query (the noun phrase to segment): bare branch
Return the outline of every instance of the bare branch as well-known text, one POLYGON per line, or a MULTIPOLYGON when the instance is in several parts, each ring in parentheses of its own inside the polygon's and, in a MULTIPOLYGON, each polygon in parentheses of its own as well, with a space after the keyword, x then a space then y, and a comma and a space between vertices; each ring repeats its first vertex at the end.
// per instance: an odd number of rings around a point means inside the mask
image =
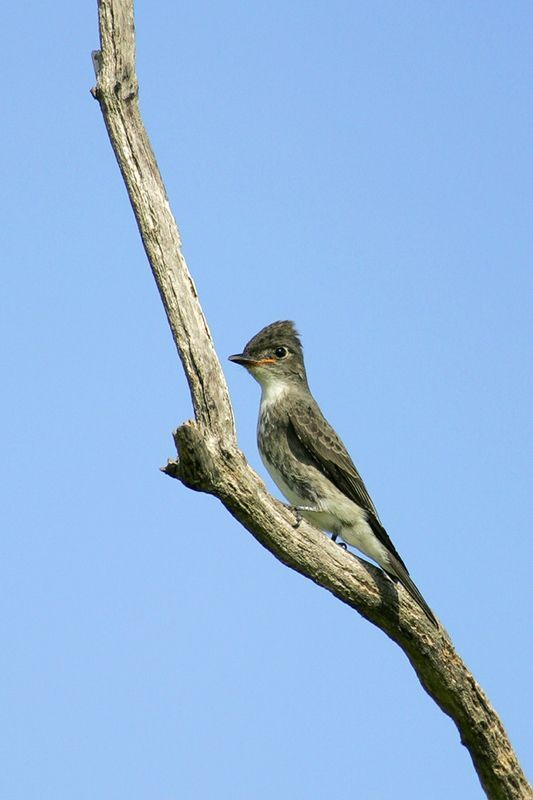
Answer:
POLYGON ((283 563, 322 586, 381 629, 404 650, 426 691, 456 724, 463 744, 468 748, 486 795, 494 800, 531 800, 533 795, 501 723, 478 684, 455 651, 445 630, 436 631, 420 609, 401 588, 396 588, 380 570, 334 545, 326 536, 305 523, 294 529, 292 513, 270 496, 237 447, 232 411, 225 380, 193 282, 181 251, 181 242, 157 164, 139 113, 132 0, 98 0, 101 50, 93 55, 98 82, 92 92, 100 104, 106 126, 128 193, 144 245, 190 388, 195 419, 184 424, 173 434, 180 459, 169 462, 163 471, 193 489, 214 494, 254 537, 283 563))
POLYGON ((147 256, 151 266, 190 388, 196 420, 204 429, 214 435, 235 440, 233 416, 226 384, 198 298, 196 290, 181 251, 181 241, 151 145, 139 115, 137 79, 135 73, 135 44, 132 2, 101 2, 99 8, 101 50, 93 60, 98 70, 95 94, 100 103, 108 133, 125 182, 147 256))

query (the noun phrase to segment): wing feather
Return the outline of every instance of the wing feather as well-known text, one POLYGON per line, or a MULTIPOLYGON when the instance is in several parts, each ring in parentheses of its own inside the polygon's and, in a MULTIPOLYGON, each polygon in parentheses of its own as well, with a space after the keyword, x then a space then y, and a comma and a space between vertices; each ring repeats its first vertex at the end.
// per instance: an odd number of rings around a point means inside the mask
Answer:
POLYGON ((293 404, 289 412, 289 420, 288 437, 294 436, 318 469, 347 497, 367 512, 368 522, 377 538, 406 570, 405 565, 380 521, 376 509, 360 475, 343 443, 324 417, 315 401, 302 399, 293 404))

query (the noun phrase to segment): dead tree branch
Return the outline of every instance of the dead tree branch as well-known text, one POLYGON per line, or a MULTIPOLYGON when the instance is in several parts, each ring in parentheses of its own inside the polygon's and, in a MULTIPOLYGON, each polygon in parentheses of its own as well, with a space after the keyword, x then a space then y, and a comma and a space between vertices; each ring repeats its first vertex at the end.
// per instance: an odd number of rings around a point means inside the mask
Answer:
POLYGON ((403 649, 426 691, 456 724, 463 744, 468 748, 486 795, 494 800, 530 800, 533 796, 498 716, 470 672, 455 651, 445 630, 436 631, 405 592, 396 590, 380 570, 347 553, 305 522, 295 529, 291 512, 271 497, 238 448, 228 390, 196 290, 182 254, 180 237, 151 146, 140 116, 135 61, 135 41, 132 0, 99 0, 100 51, 93 54, 98 83, 92 92, 100 105, 109 137, 123 177, 145 249, 189 385, 195 420, 186 422, 173 434, 179 458, 169 462, 163 471, 193 489, 214 494, 243 526, 280 561, 329 591, 382 630, 403 649))

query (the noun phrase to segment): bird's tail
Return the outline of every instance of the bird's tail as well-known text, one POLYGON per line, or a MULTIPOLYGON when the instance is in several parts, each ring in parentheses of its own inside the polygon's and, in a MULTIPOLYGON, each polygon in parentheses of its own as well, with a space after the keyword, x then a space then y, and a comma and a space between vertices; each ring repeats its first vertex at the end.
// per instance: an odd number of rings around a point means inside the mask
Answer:
POLYGON ((439 629, 439 624, 435 616, 426 602, 415 584, 412 580, 405 566, 397 559, 393 556, 389 554, 389 564, 386 570, 392 577, 400 582, 422 610, 435 627, 439 629))

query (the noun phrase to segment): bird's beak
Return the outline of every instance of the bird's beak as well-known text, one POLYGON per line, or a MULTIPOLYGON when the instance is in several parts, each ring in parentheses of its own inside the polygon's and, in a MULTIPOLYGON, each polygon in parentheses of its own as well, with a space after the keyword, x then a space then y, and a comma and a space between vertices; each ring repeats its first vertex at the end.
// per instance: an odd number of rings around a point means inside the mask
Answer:
POLYGON ((274 363, 276 359, 270 358, 263 358, 258 360, 250 357, 243 354, 236 354, 228 357, 228 360, 248 368, 269 363, 274 363))
POLYGON ((257 362, 249 357, 242 354, 229 355, 228 359, 230 361, 246 367, 251 366, 257 362))

